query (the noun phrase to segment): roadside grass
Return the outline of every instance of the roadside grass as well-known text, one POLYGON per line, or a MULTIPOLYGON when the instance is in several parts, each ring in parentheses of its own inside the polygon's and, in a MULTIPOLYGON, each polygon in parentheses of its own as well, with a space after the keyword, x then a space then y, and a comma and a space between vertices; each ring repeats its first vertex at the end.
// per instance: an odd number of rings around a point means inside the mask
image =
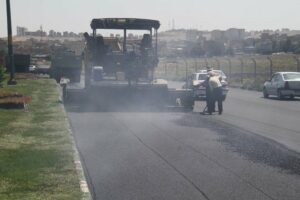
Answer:
POLYGON ((73 159, 72 141, 68 131, 68 122, 64 112, 58 100, 59 96, 55 82, 50 79, 38 79, 34 80, 18 80, 18 85, 14 86, 9 86, 5 85, 0 91, 18 92, 32 97, 32 101, 28 106, 29 112, 26 112, 22 109, 0 109, 0 199, 6 200, 25 199, 73 199, 71 200, 81 199, 82 194, 80 189, 78 177, 73 159))

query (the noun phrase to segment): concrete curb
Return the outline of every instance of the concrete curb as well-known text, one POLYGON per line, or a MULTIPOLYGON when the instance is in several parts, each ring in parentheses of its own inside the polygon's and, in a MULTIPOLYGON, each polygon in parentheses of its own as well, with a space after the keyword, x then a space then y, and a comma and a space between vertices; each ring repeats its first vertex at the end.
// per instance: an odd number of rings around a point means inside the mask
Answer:
POLYGON ((82 192, 82 200, 92 200, 92 196, 90 191, 88 185, 85 175, 82 163, 80 159, 79 151, 78 151, 75 140, 74 135, 72 131, 70 123, 68 119, 66 111, 63 103, 63 99, 62 95, 63 95, 61 88, 59 84, 57 84, 57 88, 59 93, 59 101, 61 104, 65 117, 66 122, 68 126, 68 130, 70 138, 72 142, 73 150, 73 157, 76 170, 79 178, 79 182, 80 188, 82 192))
POLYGON ((79 182, 82 193, 83 193, 82 200, 92 200, 92 197, 88 186, 84 172, 84 171, 80 158, 79 153, 78 151, 75 143, 73 134, 71 129, 69 127, 69 132, 72 138, 74 157, 74 161, 77 173, 79 177, 79 182))

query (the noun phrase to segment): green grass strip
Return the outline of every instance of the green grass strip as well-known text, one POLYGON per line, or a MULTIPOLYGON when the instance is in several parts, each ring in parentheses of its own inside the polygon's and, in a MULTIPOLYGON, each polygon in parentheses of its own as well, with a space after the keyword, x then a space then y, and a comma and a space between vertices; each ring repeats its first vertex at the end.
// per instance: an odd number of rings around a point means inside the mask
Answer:
POLYGON ((56 84, 53 80, 47 79, 38 79, 34 80, 20 80, 16 86, 4 86, 0 91, 18 92, 32 97, 32 100, 28 107, 29 112, 19 109, 0 109, 0 200, 33 199, 31 200, 40 199, 73 199, 71 200, 81 199, 82 194, 79 185, 79 181, 73 159, 73 153, 71 136, 68 131, 68 121, 63 110, 61 105, 58 101, 59 95, 56 84))

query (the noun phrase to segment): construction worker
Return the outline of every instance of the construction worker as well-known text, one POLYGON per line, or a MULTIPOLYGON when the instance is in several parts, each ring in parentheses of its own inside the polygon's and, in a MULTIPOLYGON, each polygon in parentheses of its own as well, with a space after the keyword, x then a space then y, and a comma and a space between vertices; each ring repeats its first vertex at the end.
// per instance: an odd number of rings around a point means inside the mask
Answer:
POLYGON ((207 113, 211 114, 216 111, 215 110, 215 109, 213 97, 213 89, 211 87, 209 83, 210 79, 209 73, 214 69, 211 68, 207 68, 208 75, 205 81, 201 84, 200 85, 205 87, 206 89, 206 103, 207 113))
POLYGON ((209 79, 209 88, 211 88, 212 89, 212 110, 214 110, 213 108, 215 108, 215 103, 217 100, 218 104, 218 111, 219 115, 221 115, 223 111, 223 107, 222 102, 223 102, 222 95, 222 85, 220 81, 220 77, 216 75, 213 71, 211 71, 208 73, 210 78, 209 79))

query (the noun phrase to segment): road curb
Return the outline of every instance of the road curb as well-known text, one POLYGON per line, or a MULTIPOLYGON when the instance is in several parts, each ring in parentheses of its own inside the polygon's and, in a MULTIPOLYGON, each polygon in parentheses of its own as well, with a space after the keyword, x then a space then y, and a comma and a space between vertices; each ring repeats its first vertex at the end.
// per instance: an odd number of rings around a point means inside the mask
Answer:
POLYGON ((70 127, 70 125, 68 121, 69 128, 69 132, 71 136, 72 139, 73 149, 74 162, 77 173, 79 177, 79 183, 81 190, 83 194, 82 196, 82 200, 92 200, 92 198, 85 175, 84 171, 80 158, 79 153, 77 149, 76 144, 74 140, 74 136, 70 127))
POLYGON ((69 119, 68 119, 65 107, 63 103, 63 99, 62 95, 63 95, 61 88, 59 84, 57 84, 57 88, 59 93, 59 103, 61 103, 62 109, 64 113, 66 122, 68 127, 68 130, 72 144, 73 150, 73 156, 75 167, 76 170, 79 178, 79 182, 80 188, 82 192, 82 200, 92 200, 92 196, 90 190, 88 186, 87 180, 85 176, 84 169, 81 161, 80 158, 79 152, 77 148, 73 132, 72 131, 69 119))

